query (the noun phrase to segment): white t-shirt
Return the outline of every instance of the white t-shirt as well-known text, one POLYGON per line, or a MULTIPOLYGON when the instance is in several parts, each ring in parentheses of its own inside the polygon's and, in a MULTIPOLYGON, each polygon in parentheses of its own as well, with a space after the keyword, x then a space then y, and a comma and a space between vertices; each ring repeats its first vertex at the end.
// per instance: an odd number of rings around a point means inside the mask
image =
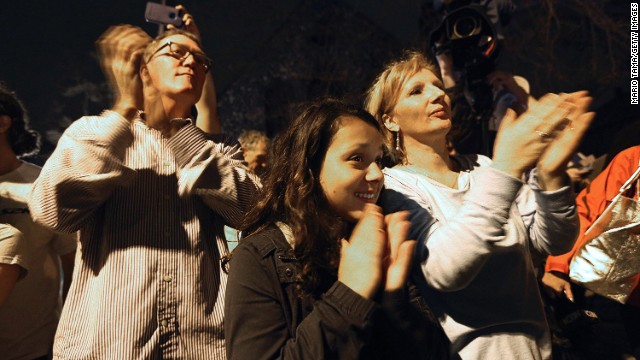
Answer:
POLYGON ((0 240, 0 263, 19 265, 22 269, 21 277, 4 304, 0 308, 0 352, 2 359, 31 359, 45 355, 50 351, 58 321, 61 305, 60 290, 61 276, 59 255, 67 254, 74 251, 77 243, 75 235, 57 234, 45 227, 34 223, 29 214, 27 203, 32 184, 40 173, 40 167, 29 163, 23 163, 19 168, 7 174, 0 176, 0 223, 9 224, 22 232, 24 241, 20 245, 9 238, 0 240))
POLYGON ((528 184, 490 167, 491 160, 481 155, 463 155, 455 158, 461 169, 456 190, 442 185, 410 166, 385 169, 385 187, 380 202, 387 213, 408 209, 412 223, 409 238, 418 240, 415 253, 420 267, 416 282, 451 342, 451 352, 463 359, 549 359, 551 355, 551 343, 531 259, 530 246, 542 253, 562 253, 571 248, 578 230, 574 196, 569 186, 553 191, 541 191, 533 172, 528 184))

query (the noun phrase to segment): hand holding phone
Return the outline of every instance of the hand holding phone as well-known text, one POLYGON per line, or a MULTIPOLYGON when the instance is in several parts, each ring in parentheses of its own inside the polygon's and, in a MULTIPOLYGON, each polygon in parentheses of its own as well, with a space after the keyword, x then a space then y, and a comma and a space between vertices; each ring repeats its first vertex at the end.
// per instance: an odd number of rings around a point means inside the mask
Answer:
POLYGON ((181 10, 174 7, 152 2, 147 2, 145 14, 145 18, 147 22, 162 24, 164 25, 171 24, 179 28, 183 26, 183 14, 181 10))

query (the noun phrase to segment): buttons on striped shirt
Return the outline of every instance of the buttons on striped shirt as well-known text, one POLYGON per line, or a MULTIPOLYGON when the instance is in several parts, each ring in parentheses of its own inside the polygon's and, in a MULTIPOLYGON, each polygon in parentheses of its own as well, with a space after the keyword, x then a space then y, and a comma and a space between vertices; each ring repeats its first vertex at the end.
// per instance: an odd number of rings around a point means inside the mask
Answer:
POLYGON ((164 320, 161 320, 161 326, 163 327, 167 327, 168 325, 168 321, 166 319, 162 319, 164 320))
POLYGON ((170 282, 172 281, 172 277, 169 275, 165 275, 163 278, 164 281, 166 282, 170 282))

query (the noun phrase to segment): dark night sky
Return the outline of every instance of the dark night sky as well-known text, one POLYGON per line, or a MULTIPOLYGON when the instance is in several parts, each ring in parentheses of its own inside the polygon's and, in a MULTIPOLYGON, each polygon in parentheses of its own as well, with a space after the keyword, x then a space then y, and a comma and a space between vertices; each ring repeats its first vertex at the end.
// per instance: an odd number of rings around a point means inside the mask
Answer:
MULTIPOLYGON (((36 115, 45 114, 52 92, 72 83, 79 74, 96 77, 100 76, 97 61, 90 55, 94 50, 94 41, 111 25, 121 23, 135 24, 153 35, 157 32, 157 26, 144 21, 145 1, 112 0, 108 1, 84 0, 44 1, 14 1, 2 0, 3 19, 0 23, 0 41, 2 52, 0 59, 0 78, 18 93, 29 108, 36 126, 38 121, 36 115)), ((294 0, 260 1, 222 1, 212 6, 208 1, 184 1, 183 3, 194 15, 203 35, 205 51, 215 60, 213 71, 219 92, 224 90, 239 74, 292 11, 301 1, 294 0)), ((415 37, 418 30, 417 18, 422 0, 409 0, 389 2, 345 0, 341 1, 364 13, 383 28, 397 37, 399 42, 408 42, 415 37)))
MULTIPOLYGON (((52 113, 65 113, 60 95, 64 90, 86 79, 96 83, 104 81, 94 54, 94 42, 110 25, 125 23, 140 26, 152 35, 158 31, 156 25, 145 23, 144 18, 145 1, 112 0, 108 1, 84 0, 45 1, 40 0, 2 0, 0 28, 0 79, 16 91, 29 109, 34 128, 44 130, 50 122, 59 122, 52 113)), ((219 95, 223 92, 259 59, 259 54, 298 7, 304 5, 304 0, 280 0, 262 1, 240 0, 215 2, 202 0, 186 1, 182 3, 193 13, 202 32, 204 49, 214 61, 213 72, 219 95)), ((347 7, 362 15, 398 42, 399 48, 411 46, 420 38, 419 17, 424 0, 326 0, 327 3, 337 3, 347 7)), ((595 103, 599 106, 612 98, 613 87, 591 86, 588 78, 582 75, 569 84, 587 88, 597 94, 595 103)), ((577 90, 550 81, 533 83, 532 92, 535 96, 548 91, 565 91, 577 90)), ((529 64, 505 59, 507 65, 530 79, 534 78, 534 67, 529 64)), ((559 64, 567 58, 567 69, 589 66, 585 59, 574 59, 564 54, 555 61, 559 64)), ((516 1, 522 14, 531 13, 533 8, 539 8, 541 1, 535 0, 516 1)), ((623 21, 627 21, 627 6, 609 6, 623 21)), ((628 76, 612 78, 608 84, 628 83, 628 76)), ((525 29, 532 25, 517 22, 509 26, 514 33, 518 27, 525 29)), ((546 75, 548 79, 561 78, 552 73, 546 75)), ((607 48, 598 53, 606 54, 607 48)), ((100 109, 89 109, 95 113, 100 109)))

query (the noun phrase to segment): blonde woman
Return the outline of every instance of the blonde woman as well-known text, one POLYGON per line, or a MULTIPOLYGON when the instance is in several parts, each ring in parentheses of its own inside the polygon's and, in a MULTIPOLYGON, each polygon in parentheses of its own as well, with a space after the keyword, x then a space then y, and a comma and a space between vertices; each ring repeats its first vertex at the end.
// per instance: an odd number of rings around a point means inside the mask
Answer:
POLYGON ((564 172, 566 164, 592 119, 594 114, 585 112, 591 100, 584 91, 569 95, 548 94, 529 106, 529 110, 520 116, 509 110, 502 123, 496 140, 493 159, 478 155, 449 155, 446 137, 451 127, 450 102, 436 68, 419 53, 409 53, 405 58, 389 65, 378 77, 368 93, 366 107, 385 128, 392 158, 397 165, 384 171, 386 188, 381 197, 381 203, 387 212, 409 210, 412 223, 409 238, 417 239, 418 284, 450 339, 452 355, 467 359, 546 359, 551 357, 551 344, 530 256, 530 246, 544 253, 559 254, 570 249, 578 230, 574 198, 564 172))

